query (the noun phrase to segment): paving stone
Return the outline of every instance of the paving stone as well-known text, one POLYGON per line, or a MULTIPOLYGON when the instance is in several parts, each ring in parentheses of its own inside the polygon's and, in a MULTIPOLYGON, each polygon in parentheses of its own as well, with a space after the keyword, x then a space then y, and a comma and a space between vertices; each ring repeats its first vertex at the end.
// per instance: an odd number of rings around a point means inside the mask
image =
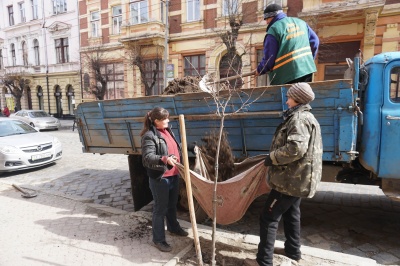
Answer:
POLYGON ((378 254, 377 254, 373 256, 372 255, 372 259, 376 260, 377 263, 385 265, 400 265, 400 259, 397 257, 389 253, 383 252, 378 254))
POLYGON ((373 245, 369 243, 365 243, 365 244, 358 246, 357 248, 364 252, 378 252, 379 250, 379 248, 374 245, 373 245))

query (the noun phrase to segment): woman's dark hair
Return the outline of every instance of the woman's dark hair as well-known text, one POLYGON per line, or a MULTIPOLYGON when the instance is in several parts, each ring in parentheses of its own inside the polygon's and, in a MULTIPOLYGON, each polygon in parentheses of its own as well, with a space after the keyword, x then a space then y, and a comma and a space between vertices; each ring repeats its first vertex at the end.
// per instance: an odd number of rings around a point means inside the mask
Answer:
POLYGON ((140 136, 143 136, 150 128, 154 123, 154 122, 156 119, 161 120, 163 120, 169 117, 169 112, 165 109, 161 107, 155 107, 145 115, 145 118, 143 128, 140 134, 140 136))

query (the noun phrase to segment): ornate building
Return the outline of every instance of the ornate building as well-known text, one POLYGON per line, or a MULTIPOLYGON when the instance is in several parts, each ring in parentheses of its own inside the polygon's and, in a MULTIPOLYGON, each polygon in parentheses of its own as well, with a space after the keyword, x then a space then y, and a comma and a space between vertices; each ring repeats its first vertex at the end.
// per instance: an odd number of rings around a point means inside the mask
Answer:
MULTIPOLYGON (((321 39, 320 51, 316 60, 318 70, 314 77, 314 81, 342 78, 347 65, 346 58, 352 58, 359 52, 364 61, 378 53, 399 50, 400 34, 400 3, 396 0, 302 0, 100 0, 29 0, 21 1, 5 0, 0 2, 2 15, 0 19, 0 76, 6 73, 23 73, 31 81, 22 101, 23 108, 43 109, 57 115, 73 114, 74 105, 82 100, 115 99, 160 94, 170 79, 187 76, 201 76, 209 72, 221 78, 238 73, 245 73, 255 69, 261 59, 266 26, 263 20, 263 10, 266 5, 273 2, 280 4, 289 16, 299 17, 308 22, 321 39), (232 54, 237 56, 236 69, 232 69, 232 54)), ((267 85, 268 81, 265 75, 256 79, 252 76, 244 78, 244 87, 267 85)), ((11 96, 1 89, 1 106, 11 96)))
MULTIPOLYGON (((23 92, 21 99, 21 109, 41 109, 59 117, 72 116, 76 105, 81 102, 79 55, 79 33, 77 13, 77 4, 75 0, 26 0, 22 1, 12 0, 1 0, 0 5, 0 39, 0 82, 6 78, 17 79, 24 79, 23 92)), ((1 90, 0 98, 2 106, 8 105, 12 111, 16 102, 15 97, 5 88, 4 84, 0 84, 1 90)))

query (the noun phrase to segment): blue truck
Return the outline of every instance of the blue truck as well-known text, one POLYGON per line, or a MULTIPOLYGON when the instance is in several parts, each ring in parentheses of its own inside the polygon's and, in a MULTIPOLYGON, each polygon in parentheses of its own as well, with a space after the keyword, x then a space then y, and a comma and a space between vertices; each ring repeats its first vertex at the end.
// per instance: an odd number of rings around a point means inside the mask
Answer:
MULTIPOLYGON (((385 194, 393 199, 399 200, 400 184, 400 51, 378 54, 361 65, 359 57, 354 59, 352 79, 333 80, 309 83, 317 96, 311 104, 312 111, 321 125, 323 144, 323 181, 334 170, 336 181, 357 184, 367 184, 380 186, 385 194)), ((172 129, 176 136, 180 139, 179 122, 178 116, 183 114, 185 119, 186 137, 188 143, 193 142, 201 143, 201 138, 220 127, 220 118, 216 113, 218 107, 210 94, 206 92, 195 92, 170 95, 147 96, 135 98, 87 102, 79 105, 76 112, 77 126, 84 153, 115 154, 127 154, 132 187, 132 193, 135 209, 138 210, 152 200, 147 178, 141 162, 141 141, 140 134, 145 114, 155 106, 161 106, 169 110, 172 129)), ((229 106, 225 111, 224 129, 227 133, 228 140, 236 157, 248 157, 267 153, 275 130, 282 120, 282 113, 286 108, 286 93, 290 85, 279 85, 244 89, 231 97, 229 106), (244 102, 253 102, 245 108, 238 110, 244 102)), ((229 95, 227 91, 221 91, 219 97, 223 98, 229 95)))

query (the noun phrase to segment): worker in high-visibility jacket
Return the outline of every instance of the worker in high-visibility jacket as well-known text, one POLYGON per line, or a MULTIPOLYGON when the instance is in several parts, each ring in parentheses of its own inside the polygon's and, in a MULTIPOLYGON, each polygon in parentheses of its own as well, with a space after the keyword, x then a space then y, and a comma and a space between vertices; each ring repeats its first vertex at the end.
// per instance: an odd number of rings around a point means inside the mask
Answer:
POLYGON ((281 6, 276 4, 269 4, 264 11, 264 19, 267 24, 266 34, 264 41, 263 57, 256 70, 255 76, 257 76, 268 73, 271 85, 290 84, 300 82, 312 82, 312 73, 316 72, 316 66, 314 60, 317 54, 319 45, 319 39, 317 35, 309 26, 306 22, 298 18, 288 17, 283 11, 281 6))

